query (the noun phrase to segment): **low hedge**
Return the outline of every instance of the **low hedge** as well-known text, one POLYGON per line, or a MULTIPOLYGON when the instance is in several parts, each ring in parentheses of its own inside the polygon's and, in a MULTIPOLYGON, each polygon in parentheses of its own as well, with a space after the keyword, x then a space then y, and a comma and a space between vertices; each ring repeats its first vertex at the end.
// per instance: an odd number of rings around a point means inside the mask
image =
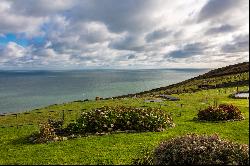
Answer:
POLYGON ((171 117, 164 111, 159 109, 151 108, 139 108, 119 106, 115 107, 104 106, 100 108, 92 110, 88 112, 83 112, 79 118, 73 123, 69 124, 66 130, 70 133, 79 133, 83 134, 88 133, 96 133, 116 131, 124 131, 128 130, 137 131, 160 131, 164 130, 169 127, 173 127, 174 125, 171 117))
POLYGON ((226 104, 220 104, 218 107, 210 106, 207 108, 203 110, 199 110, 199 111, 197 115, 198 116, 198 120, 215 121, 235 120, 240 120, 244 119, 244 118, 241 112, 238 108, 239 107, 233 106, 231 103, 230 105, 226 104))
POLYGON ((168 140, 163 142, 152 152, 148 152, 142 157, 138 158, 133 161, 133 164, 140 165, 249 165, 249 149, 248 145, 243 145, 225 140, 221 140, 217 135, 207 136, 192 134, 188 135, 179 137, 168 140))

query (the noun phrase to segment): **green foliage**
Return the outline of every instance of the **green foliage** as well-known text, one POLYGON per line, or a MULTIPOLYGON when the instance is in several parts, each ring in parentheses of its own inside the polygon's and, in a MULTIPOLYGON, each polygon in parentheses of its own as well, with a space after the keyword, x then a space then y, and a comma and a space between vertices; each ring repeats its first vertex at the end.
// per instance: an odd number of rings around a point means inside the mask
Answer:
POLYGON ((208 136, 192 134, 188 134, 188 135, 170 139, 161 143, 154 151, 153 153, 146 153, 144 157, 139 160, 135 160, 134 164, 141 165, 141 164, 152 165, 249 165, 249 149, 248 145, 235 143, 226 140, 222 140, 216 135, 208 136))
POLYGON ((241 112, 238 107, 234 106, 231 104, 220 104, 218 107, 214 106, 210 106, 207 108, 203 110, 199 110, 198 115, 197 113, 198 117, 199 120, 216 121, 233 120, 240 120, 244 119, 244 118, 241 112))
POLYGON ((66 130, 72 133, 94 133, 99 132, 122 131, 129 130, 140 131, 162 131, 169 127, 173 127, 173 122, 171 117, 164 111, 159 109, 151 108, 144 109, 144 108, 127 107, 121 106, 113 107, 105 106, 100 108, 92 110, 88 112, 83 112, 80 118, 74 123, 70 123, 66 130))

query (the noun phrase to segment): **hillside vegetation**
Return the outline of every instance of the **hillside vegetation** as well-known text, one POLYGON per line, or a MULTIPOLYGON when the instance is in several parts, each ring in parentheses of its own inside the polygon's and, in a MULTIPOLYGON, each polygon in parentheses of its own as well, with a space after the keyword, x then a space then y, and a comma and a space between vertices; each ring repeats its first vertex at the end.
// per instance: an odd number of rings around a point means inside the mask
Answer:
POLYGON ((130 94, 126 95, 118 96, 116 98, 130 97, 137 96, 145 96, 161 94, 176 94, 183 93, 194 92, 205 89, 210 89, 228 87, 235 87, 240 86, 249 85, 249 62, 244 62, 237 64, 228 66, 212 70, 206 73, 190 79, 174 84, 164 87, 162 87, 134 94, 130 94))
POLYGON ((198 78, 202 78, 202 79, 214 77, 229 75, 233 74, 237 74, 244 73, 249 71, 249 62, 242 62, 244 63, 234 64, 236 65, 231 65, 224 67, 212 70, 200 76, 198 76, 198 78))

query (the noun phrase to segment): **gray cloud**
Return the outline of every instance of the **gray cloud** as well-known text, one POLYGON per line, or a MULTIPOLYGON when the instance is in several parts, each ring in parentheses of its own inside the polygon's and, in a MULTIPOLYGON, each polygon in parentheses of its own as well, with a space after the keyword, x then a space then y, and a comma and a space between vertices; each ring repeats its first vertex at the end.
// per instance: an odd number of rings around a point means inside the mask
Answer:
POLYGON ((231 43, 223 45, 221 49, 222 51, 223 52, 228 53, 245 52, 249 52, 249 34, 245 35, 240 35, 234 38, 234 39, 231 43))
POLYGON ((101 0, 103 1, 95 0, 88 1, 86 0, 81 0, 75 5, 73 10, 70 11, 70 15, 74 15, 73 20, 79 20, 83 21, 88 20, 100 21, 105 23, 111 31, 118 33, 128 31, 138 32, 150 28, 155 24, 157 20, 151 18, 151 14, 150 11, 155 10, 160 1, 156 0, 157 1, 147 0, 125 0, 127 1, 119 0, 101 0))
POLYGON ((133 54, 127 54, 118 56, 114 59, 114 63, 117 62, 122 62, 120 61, 127 62, 131 60, 136 59, 136 56, 133 54))
POLYGON ((227 24, 226 24, 219 26, 210 28, 204 33, 207 35, 211 35, 220 33, 224 33, 231 32, 237 29, 237 27, 227 24))
POLYGON ((66 11, 72 8, 72 7, 76 1, 74 0, 68 0, 64 1, 60 0, 52 0, 54 1, 48 0, 22 0, 14 1, 16 0, 11 0, 12 6, 11 11, 20 14, 30 16, 30 15, 40 17, 44 17, 45 15, 49 16, 49 15, 66 11))
POLYGON ((96 57, 90 56, 89 55, 83 56, 76 54, 78 55, 71 55, 70 59, 74 60, 85 61, 93 61, 97 58, 96 57))
POLYGON ((239 5, 242 0, 208 0, 208 1, 203 7, 199 13, 198 18, 198 22, 200 22, 204 21, 208 19, 216 18, 216 17, 221 15, 225 13, 230 10, 230 9, 235 8, 239 5))
POLYGON ((186 58, 191 57, 197 55, 203 54, 204 51, 207 47, 202 43, 198 43, 200 42, 196 43, 186 44, 183 48, 173 51, 166 55, 165 54, 165 58, 169 58, 167 57, 174 58, 186 58))
POLYGON ((135 35, 128 34, 130 35, 126 35, 122 37, 112 41, 111 43, 110 41, 109 47, 114 49, 121 50, 139 51, 145 50, 144 49, 144 44, 142 40, 140 39, 135 35))
POLYGON ((137 57, 133 54, 132 54, 128 56, 127 59, 135 59, 137 57))
POLYGON ((145 38, 147 42, 150 42, 165 38, 166 37, 172 33, 172 31, 167 30, 163 28, 163 29, 156 30, 148 34, 147 34, 145 38))
POLYGON ((81 30, 76 30, 76 32, 77 32, 81 35, 79 40, 80 40, 87 43, 98 43, 106 41, 112 38, 111 36, 110 38, 110 32, 107 30, 106 25, 98 23, 94 23, 92 22, 82 27, 81 26, 81 30))

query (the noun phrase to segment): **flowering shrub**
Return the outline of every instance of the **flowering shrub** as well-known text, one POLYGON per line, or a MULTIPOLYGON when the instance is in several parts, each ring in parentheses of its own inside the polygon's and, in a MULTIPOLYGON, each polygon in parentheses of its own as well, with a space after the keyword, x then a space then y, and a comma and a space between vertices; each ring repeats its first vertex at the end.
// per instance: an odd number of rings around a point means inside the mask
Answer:
POLYGON ((123 131, 128 130, 139 131, 161 131, 169 127, 173 127, 173 122, 171 117, 165 112, 159 109, 148 108, 148 109, 129 107, 124 107, 122 106, 112 107, 105 106, 98 109, 92 110, 88 112, 83 112, 80 118, 76 120, 76 122, 69 124, 66 130, 72 133, 93 133, 100 132, 123 131))
POLYGON ((34 139, 31 140, 35 143, 41 143, 53 141, 57 141, 63 138, 58 135, 62 134, 63 129, 61 129, 63 122, 64 121, 56 121, 49 119, 48 122, 44 123, 39 125, 40 129, 40 131, 38 135, 36 135, 34 139))
POLYGON ((237 143, 229 142, 231 141, 221 140, 217 135, 207 136, 202 136, 194 134, 190 134, 185 136, 174 138, 167 141, 163 142, 155 149, 153 153, 147 153, 151 155, 143 158, 139 159, 134 160, 134 164, 140 165, 144 164, 159 165, 220 165, 249 165, 249 149, 248 145, 241 145, 237 143))
POLYGON ((210 106, 207 108, 203 110, 200 110, 197 115, 199 120, 215 121, 232 120, 240 120, 244 119, 243 114, 242 116, 241 112, 236 106, 224 104, 220 104, 218 107, 210 106))

